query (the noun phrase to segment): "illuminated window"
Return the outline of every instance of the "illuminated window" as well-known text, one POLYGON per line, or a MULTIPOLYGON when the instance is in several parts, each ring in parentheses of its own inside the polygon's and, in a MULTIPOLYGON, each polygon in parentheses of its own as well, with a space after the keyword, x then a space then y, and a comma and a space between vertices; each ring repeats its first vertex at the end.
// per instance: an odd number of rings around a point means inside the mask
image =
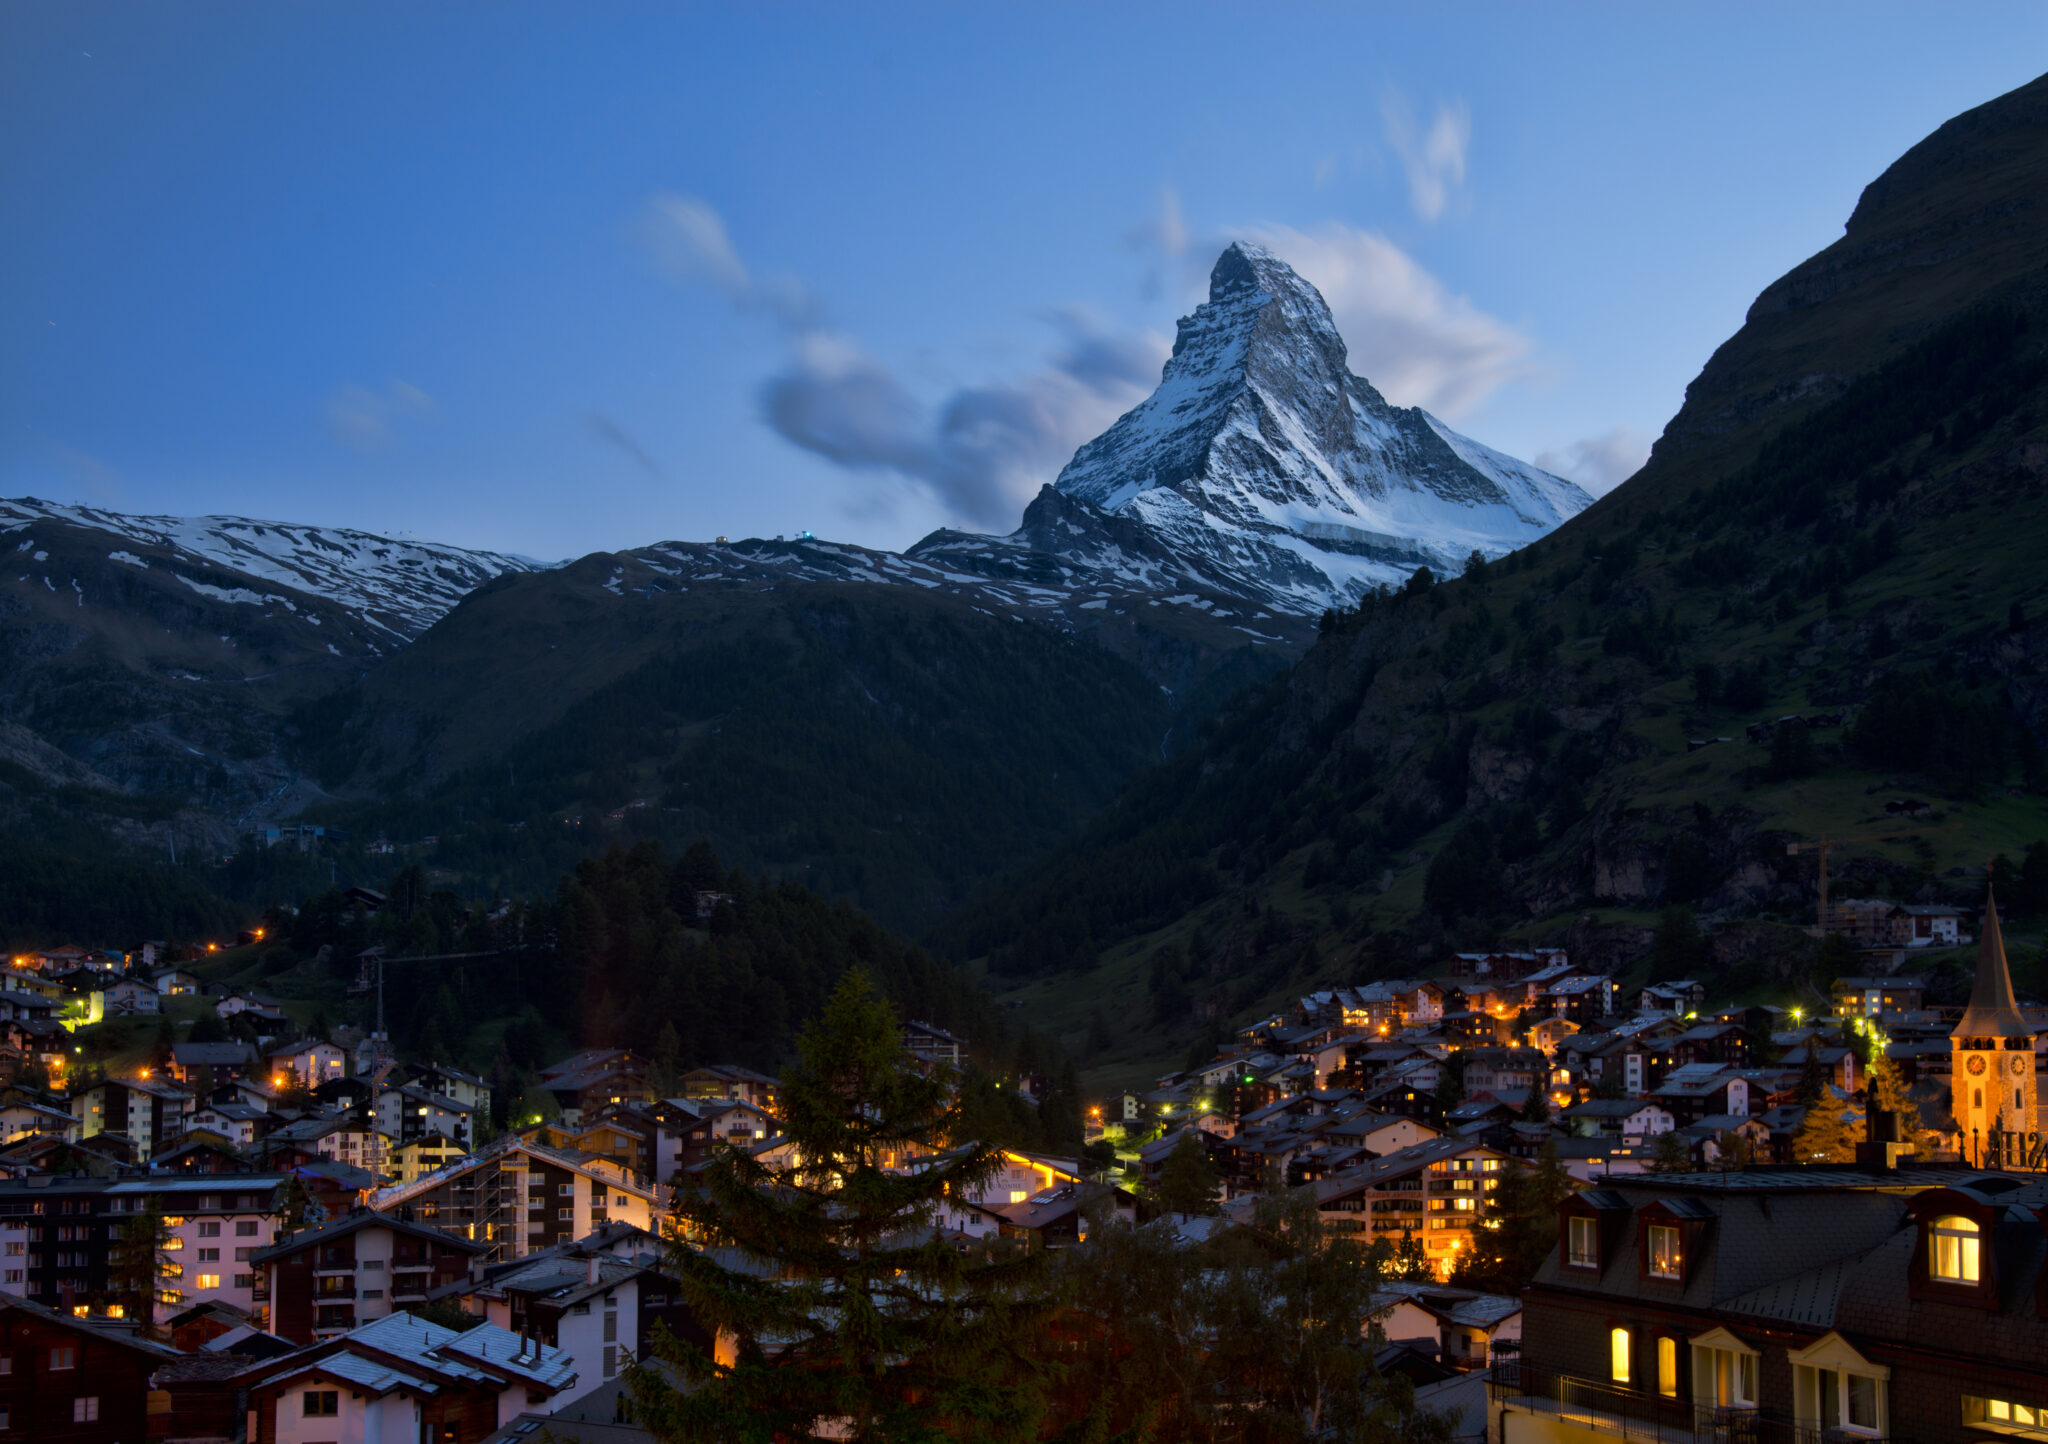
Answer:
POLYGON ((1930 1229, 1929 1265, 1932 1277, 1939 1280, 1975 1283, 1980 1281, 1980 1229, 1976 1223, 1960 1216, 1950 1215, 1936 1218, 1930 1229))
POLYGON ((1627 1329, 1618 1327, 1610 1331, 1611 1375, 1614 1382, 1627 1384, 1630 1380, 1630 1336, 1627 1329))
POLYGON ((1677 1342, 1673 1337, 1665 1336, 1657 1339, 1658 1383, 1659 1393, 1667 1397, 1676 1398, 1679 1392, 1679 1355, 1677 1342))
POLYGON ((1598 1268, 1596 1220, 1580 1217, 1573 1217, 1569 1219, 1568 1262, 1572 1267, 1598 1268))
POLYGON ((1652 1277, 1677 1280, 1681 1275, 1680 1233, 1675 1226, 1653 1224, 1648 1227, 1648 1271, 1652 1277))
POLYGON ((1964 1422, 1993 1432, 2016 1434, 2034 1438, 2048 1438, 2048 1403, 2038 1400, 2031 1404, 1965 1395, 1962 1402, 1964 1422))
POLYGON ((197 1276, 195 1287, 200 1290, 214 1290, 219 1288, 221 1276, 216 1273, 202 1273, 197 1276))

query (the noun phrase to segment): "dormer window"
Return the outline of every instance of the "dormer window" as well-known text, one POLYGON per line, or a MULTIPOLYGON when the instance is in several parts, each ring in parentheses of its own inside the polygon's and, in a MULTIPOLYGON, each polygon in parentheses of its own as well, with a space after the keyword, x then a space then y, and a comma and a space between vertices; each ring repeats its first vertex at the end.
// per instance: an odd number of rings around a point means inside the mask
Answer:
POLYGON ((1647 1272, 1652 1278, 1676 1280, 1681 1278, 1681 1231, 1675 1226, 1653 1224, 1648 1226, 1648 1255, 1647 1272))
POLYGON ((1929 1229, 1929 1273, 1939 1281, 1976 1284, 1981 1280, 1980 1263, 1981 1231, 1977 1223, 1959 1215, 1944 1215, 1935 1219, 1929 1229))
POLYGON ((1572 1267, 1599 1268, 1597 1220, 1591 1218, 1574 1216, 1568 1220, 1569 1232, 1569 1249, 1568 1262, 1572 1267))

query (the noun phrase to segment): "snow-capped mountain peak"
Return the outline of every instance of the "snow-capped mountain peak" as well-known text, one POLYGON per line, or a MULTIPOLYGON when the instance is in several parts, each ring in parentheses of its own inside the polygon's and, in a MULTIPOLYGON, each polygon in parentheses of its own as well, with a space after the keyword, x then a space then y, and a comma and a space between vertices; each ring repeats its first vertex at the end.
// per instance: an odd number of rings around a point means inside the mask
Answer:
POLYGON ((1496 557, 1544 534, 1592 502, 1580 488, 1464 437, 1421 409, 1391 406, 1368 381, 1349 372, 1347 349, 1322 296, 1278 257, 1261 247, 1240 241, 1225 250, 1213 269, 1208 301, 1181 322, 1157 391, 1076 453, 1050 489, 1079 508, 1040 495, 1015 539, 1028 545, 1091 551, 1099 562, 1143 533, 1175 560, 1189 581, 1303 613, 1353 598, 1377 583, 1396 583, 1421 566, 1455 567, 1473 552, 1496 557))

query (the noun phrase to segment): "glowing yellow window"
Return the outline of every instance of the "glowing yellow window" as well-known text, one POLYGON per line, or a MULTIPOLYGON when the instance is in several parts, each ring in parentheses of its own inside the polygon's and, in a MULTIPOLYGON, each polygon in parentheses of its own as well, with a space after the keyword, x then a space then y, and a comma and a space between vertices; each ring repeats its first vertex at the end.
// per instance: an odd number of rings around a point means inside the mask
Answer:
POLYGON ((1617 1327, 1610 1331, 1611 1376, 1615 1383, 1630 1383, 1630 1337, 1627 1329, 1617 1327))
POLYGON ((1648 1229, 1648 1271, 1654 1277, 1665 1279, 1678 1279, 1681 1275, 1680 1233, 1676 1226, 1650 1225, 1648 1229))
POLYGON ((1679 1390, 1679 1358, 1677 1341, 1673 1338, 1666 1336, 1658 1338, 1657 1345, 1659 1393, 1667 1397, 1677 1398, 1679 1390))
POLYGON ((1980 1281, 1980 1230, 1978 1224, 1961 1216, 1950 1215, 1936 1218, 1930 1230, 1930 1273, 1938 1280, 1974 1283, 1980 1281))

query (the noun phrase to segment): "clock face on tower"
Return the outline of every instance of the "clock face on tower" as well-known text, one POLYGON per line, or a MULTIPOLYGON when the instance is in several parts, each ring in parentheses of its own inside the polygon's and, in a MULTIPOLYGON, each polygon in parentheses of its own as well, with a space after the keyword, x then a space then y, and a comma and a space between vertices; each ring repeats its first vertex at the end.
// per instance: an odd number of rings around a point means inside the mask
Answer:
POLYGON ((1986 1063, 1982 1055, 1971 1055, 1966 1065, 1969 1072, 1974 1075, 1982 1075, 1986 1070, 1986 1063))
POLYGON ((2010 1063, 2010 1071, 2016 1076, 2024 1075, 2026 1069, 2026 1060, 2022 1057, 2015 1056, 2010 1063))

